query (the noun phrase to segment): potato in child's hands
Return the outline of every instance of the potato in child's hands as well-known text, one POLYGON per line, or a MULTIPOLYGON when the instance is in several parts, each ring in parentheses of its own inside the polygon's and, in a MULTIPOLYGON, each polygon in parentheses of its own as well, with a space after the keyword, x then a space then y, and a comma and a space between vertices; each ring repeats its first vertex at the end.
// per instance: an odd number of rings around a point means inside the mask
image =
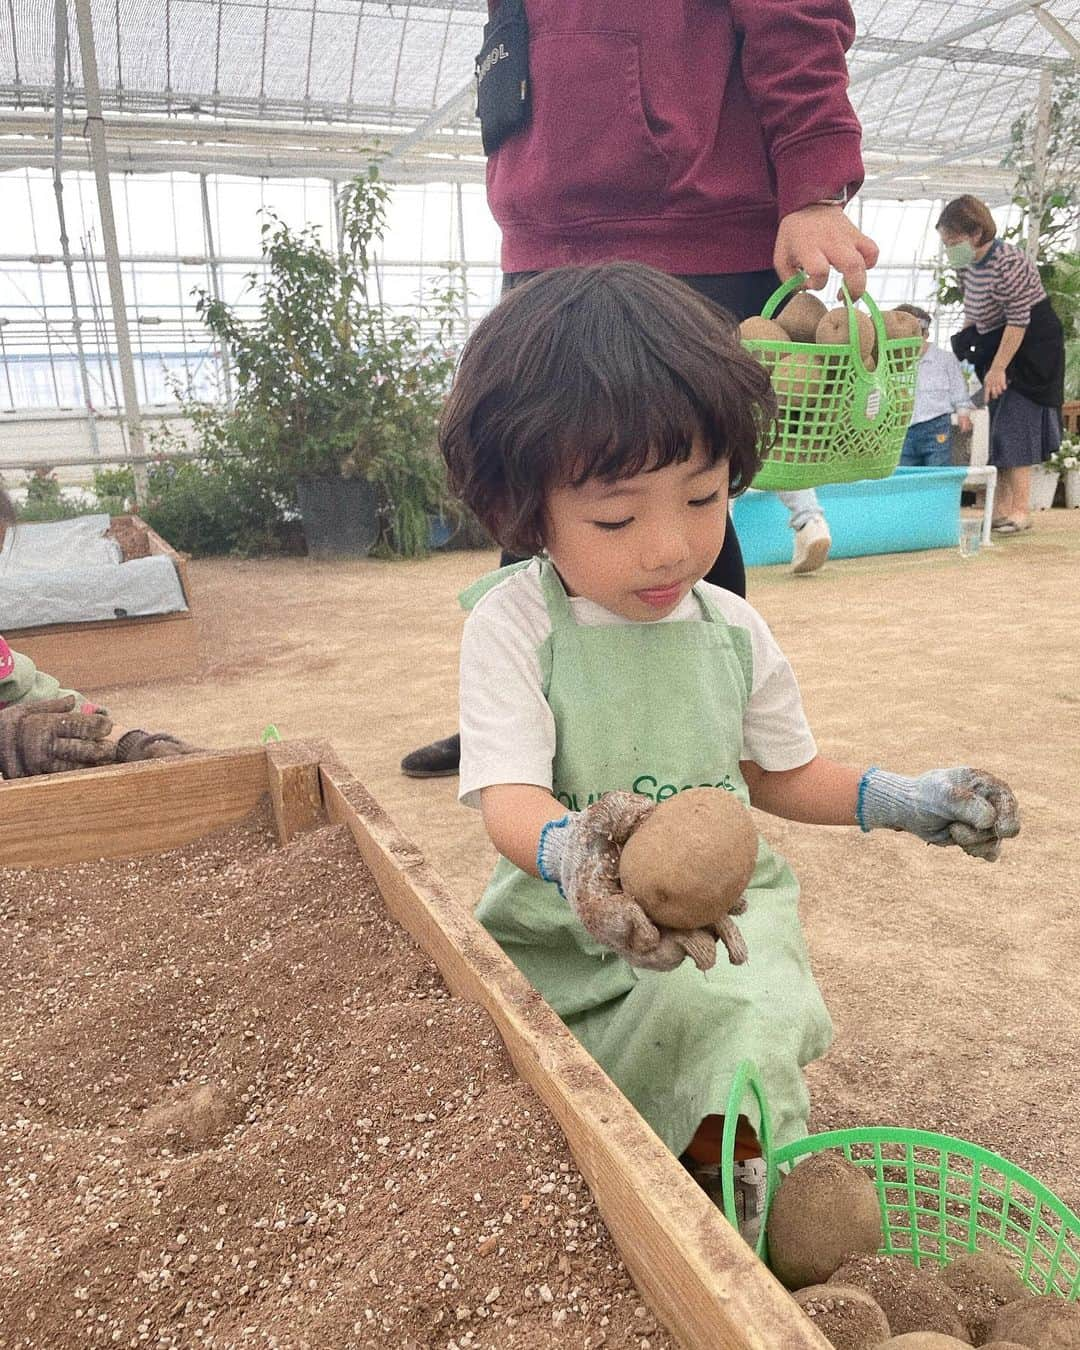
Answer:
POLYGON ((638 825, 622 848, 619 870, 623 892, 634 898, 657 926, 675 930, 712 929, 726 946, 732 964, 741 964, 747 957, 745 942, 729 915, 746 909, 744 893, 755 868, 759 838, 748 811, 736 797, 722 789, 705 787, 684 790, 662 803, 638 825))

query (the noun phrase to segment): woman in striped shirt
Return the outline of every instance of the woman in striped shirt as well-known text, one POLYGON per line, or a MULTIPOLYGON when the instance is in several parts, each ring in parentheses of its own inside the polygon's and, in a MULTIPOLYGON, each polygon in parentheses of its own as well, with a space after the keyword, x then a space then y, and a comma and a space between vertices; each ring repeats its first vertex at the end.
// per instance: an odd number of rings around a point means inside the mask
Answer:
POLYGON ((1046 460, 1060 446, 1064 372, 1064 341, 1061 323, 1053 310, 1034 263, 1021 250, 996 238, 996 225, 985 202, 966 194, 947 203, 936 225, 950 263, 957 268, 965 306, 966 327, 951 339, 956 356, 973 364, 991 412, 990 462, 998 468, 998 514, 993 527, 1001 533, 1016 533, 1029 528, 1031 467, 1046 460))

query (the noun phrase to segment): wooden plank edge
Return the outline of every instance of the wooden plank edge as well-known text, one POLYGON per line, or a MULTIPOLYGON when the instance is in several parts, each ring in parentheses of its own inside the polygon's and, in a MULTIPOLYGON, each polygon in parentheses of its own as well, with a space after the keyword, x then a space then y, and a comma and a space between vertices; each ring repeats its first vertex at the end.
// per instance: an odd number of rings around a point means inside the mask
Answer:
POLYGON ((42 637, 77 637, 84 633, 111 633, 115 636, 121 630, 155 624, 166 624, 182 622, 191 624, 193 619, 190 609, 160 614, 80 621, 5 630, 5 641, 22 652, 24 645, 42 637))
POLYGON ((269 792, 279 846, 283 847, 299 833, 312 830, 326 822, 319 768, 320 760, 332 760, 333 752, 325 742, 290 741, 269 743, 265 748, 267 764, 269 792))
POLYGON ((830 1346, 571 1033, 361 785, 332 760, 321 765, 323 796, 330 821, 347 824, 389 910, 437 964, 452 992, 484 1007, 495 1023, 517 1071, 555 1116, 627 1267, 657 1316, 687 1350, 827 1350, 830 1346))
POLYGON ((0 866, 40 868, 105 857, 131 857, 178 847, 242 819, 253 811, 269 790, 266 752, 262 747, 211 752, 0 782, 0 866))
POLYGON ((149 547, 152 554, 167 556, 173 561, 189 611, 191 610, 191 600, 187 564, 191 555, 175 549, 137 514, 131 517, 139 525, 146 527, 149 547))

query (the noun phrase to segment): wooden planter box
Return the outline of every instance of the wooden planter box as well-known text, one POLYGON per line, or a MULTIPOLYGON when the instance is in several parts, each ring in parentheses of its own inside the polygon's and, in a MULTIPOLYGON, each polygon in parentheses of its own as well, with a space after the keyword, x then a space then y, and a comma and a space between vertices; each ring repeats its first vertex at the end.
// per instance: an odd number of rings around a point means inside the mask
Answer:
MULTIPOLYGON (((189 609, 178 613, 76 623, 46 625, 8 630, 3 635, 12 648, 31 658, 39 669, 55 676, 64 688, 73 688, 82 692, 108 686, 140 683, 186 675, 195 670, 198 663, 198 634, 192 614, 186 555, 179 553, 147 526, 151 554, 168 556, 175 566, 189 609)), ((138 517, 131 517, 137 524, 144 524, 138 517)))
POLYGON ((519 1076, 535 1090, 559 1125, 640 1293, 682 1346, 702 1350, 829 1350, 827 1342, 554 1013, 364 788, 321 742, 271 745, 0 783, 0 866, 43 867, 96 858, 135 856, 179 846, 244 818, 269 794, 280 841, 327 821, 347 825, 389 911, 436 964, 454 995, 484 1007, 500 1033, 519 1076))

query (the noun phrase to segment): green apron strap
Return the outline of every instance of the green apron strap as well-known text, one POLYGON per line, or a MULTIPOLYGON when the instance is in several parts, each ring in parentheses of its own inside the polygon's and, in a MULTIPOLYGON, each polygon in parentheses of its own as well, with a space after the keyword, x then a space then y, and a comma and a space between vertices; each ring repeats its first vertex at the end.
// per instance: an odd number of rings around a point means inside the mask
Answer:
POLYGON ((541 561, 540 584, 547 609, 554 630, 566 626, 577 626, 567 594, 556 569, 550 559, 544 557, 541 561))
POLYGON ((710 622, 718 624, 727 628, 742 676, 744 704, 748 701, 753 687, 753 657, 749 631, 740 627, 731 625, 709 596, 696 585, 692 591, 701 607, 704 616, 710 622))
POLYGON ((470 611, 485 594, 511 575, 529 566, 532 560, 531 558, 499 568, 486 574, 459 593, 459 603, 464 610, 470 611))

